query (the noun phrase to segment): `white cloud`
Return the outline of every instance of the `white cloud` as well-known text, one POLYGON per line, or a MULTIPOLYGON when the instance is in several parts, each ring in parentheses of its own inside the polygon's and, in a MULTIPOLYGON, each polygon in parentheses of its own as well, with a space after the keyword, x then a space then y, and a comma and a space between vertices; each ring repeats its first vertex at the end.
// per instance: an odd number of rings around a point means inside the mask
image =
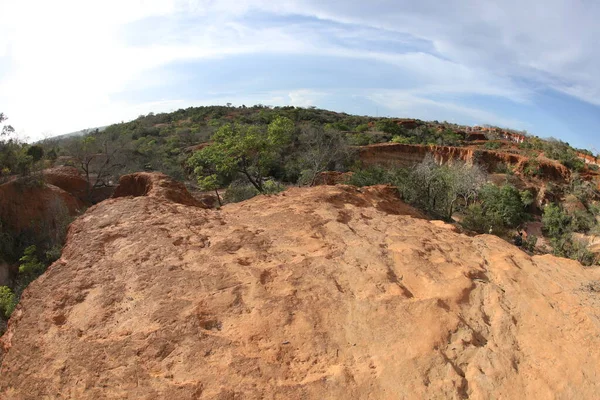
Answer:
MULTIPOLYGON (((536 86, 524 85, 517 80, 526 79, 600 105, 599 54, 594 51, 600 29, 596 23, 600 5, 590 2, 551 0, 546 2, 507 0, 500 5, 472 0, 445 2, 430 0, 415 2, 406 0, 369 2, 350 0, 341 3, 317 1, 183 0, 109 0, 100 2, 24 0, 0 0, 4 18, 0 30, 0 110, 10 116, 12 123, 34 137, 47 130, 59 133, 131 118, 141 113, 191 105, 185 100, 155 99, 151 102, 133 103, 115 101, 116 95, 131 88, 149 87, 172 77, 152 71, 173 62, 226 57, 237 54, 334 56, 390 64, 398 69, 398 78, 408 85, 406 90, 392 93, 382 88, 373 88, 372 100, 394 103, 413 113, 443 119, 434 113, 505 125, 522 123, 505 116, 435 99, 437 95, 478 95, 499 97, 526 104, 532 102, 536 86), (317 17, 322 21, 293 20, 279 23, 268 15, 317 17), (369 44, 388 43, 380 48, 369 49, 369 44), (262 19, 257 22, 247 17, 259 13, 262 19), (140 40, 131 40, 132 29, 140 40)), ((354 89, 355 82, 344 82, 345 86, 324 91, 317 88, 283 87, 276 93, 234 93, 212 96, 199 96, 195 104, 212 101, 276 104, 315 105, 336 91, 354 89)), ((180 98, 177 93, 168 93, 163 98, 180 98)))
POLYGON ((525 122, 517 119, 509 118, 487 111, 473 107, 464 106, 450 100, 444 101, 431 99, 423 96, 419 93, 408 91, 378 90, 367 97, 389 111, 394 113, 393 116, 400 116, 423 119, 424 120, 437 120, 469 125, 476 125, 489 124, 516 129, 523 129, 528 130, 532 127, 525 122))

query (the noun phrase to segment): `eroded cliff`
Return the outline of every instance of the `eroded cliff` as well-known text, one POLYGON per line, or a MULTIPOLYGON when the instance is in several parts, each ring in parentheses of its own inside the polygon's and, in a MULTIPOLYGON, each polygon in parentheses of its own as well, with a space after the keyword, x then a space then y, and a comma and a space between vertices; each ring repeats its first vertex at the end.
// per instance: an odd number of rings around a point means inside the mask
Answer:
POLYGON ((535 168, 539 170, 539 174, 543 179, 564 182, 570 180, 571 172, 563 165, 550 159, 531 159, 522 155, 499 151, 478 149, 470 147, 433 146, 390 143, 384 143, 360 147, 359 152, 360 159, 365 165, 380 164, 395 165, 407 167, 411 167, 421 162, 428 155, 433 156, 435 160, 441 163, 456 160, 471 163, 475 162, 481 165, 490 172, 496 171, 499 166, 511 166, 521 173, 530 163, 535 162, 535 168))

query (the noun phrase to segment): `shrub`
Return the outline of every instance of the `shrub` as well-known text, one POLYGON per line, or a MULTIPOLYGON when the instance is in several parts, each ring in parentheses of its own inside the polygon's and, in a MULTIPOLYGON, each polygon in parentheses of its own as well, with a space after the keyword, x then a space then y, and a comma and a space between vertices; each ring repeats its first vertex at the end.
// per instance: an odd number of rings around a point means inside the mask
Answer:
POLYGON ((572 231, 586 233, 590 231, 596 222, 594 217, 589 212, 580 210, 575 210, 571 216, 570 227, 572 231))
POLYGON ((44 151, 42 147, 38 145, 33 145, 28 148, 26 153, 27 155, 32 157, 32 161, 35 162, 41 160, 44 155, 44 151))
POLYGON ((263 183, 264 194, 274 194, 279 193, 285 190, 287 188, 282 184, 274 180, 268 180, 263 183))
POLYGON ((553 254, 559 257, 569 258, 577 261, 586 266, 590 266, 596 264, 597 258, 588 248, 586 243, 578 240, 574 240, 571 234, 567 234, 551 239, 550 241, 553 248, 553 254))
POLYGON ((379 166, 371 166, 366 168, 357 170, 353 172, 353 174, 346 179, 346 184, 353 185, 359 187, 376 185, 381 184, 393 184, 394 179, 392 174, 389 170, 379 166))
POLYGON ((526 210, 533 200, 533 196, 518 191, 513 185, 507 184, 501 187, 496 186, 492 184, 487 184, 480 191, 479 197, 486 215, 496 215, 501 218, 503 227, 514 228, 529 219, 529 215, 526 210))
POLYGON ((466 228, 479 233, 489 233, 497 235, 503 235, 506 230, 502 219, 500 215, 496 213, 486 212, 480 203, 470 204, 465 211, 463 219, 461 224, 466 228))
POLYGON ((541 171, 539 162, 536 160, 531 160, 526 163, 526 164, 523 170, 523 172, 526 176, 531 177, 541 176, 541 171))
POLYGON ((392 143, 405 144, 412 144, 414 143, 414 139, 409 137, 402 136, 396 135, 391 140, 392 143))
POLYGON ((9 287, 5 286, 0 286, 0 313, 4 318, 8 319, 12 313, 16 305, 16 296, 9 287))
POLYGON ((373 143, 373 136, 367 133, 358 133, 356 134, 352 134, 348 135, 348 141, 350 145, 355 146, 365 146, 373 143))
POLYGON ((537 244, 538 238, 536 235, 528 235, 523 245, 524 248, 530 252, 534 252, 537 244))
POLYGON ((437 215, 447 220, 451 219, 454 212, 460 205, 467 207, 475 198, 480 188, 484 184, 486 177, 482 170, 476 165, 470 166, 464 163, 457 162, 440 165, 436 163, 432 156, 428 156, 425 160, 408 173, 406 178, 399 187, 402 194, 406 200, 432 214, 437 215))
POLYGON ((34 245, 31 245, 25 249, 23 256, 20 258, 19 273, 24 275, 34 278, 38 276, 45 271, 45 265, 41 262, 39 260, 36 253, 38 248, 34 245))
POLYGON ((361 133, 365 132, 369 129, 369 125, 365 123, 366 124, 361 124, 357 126, 356 125, 355 131, 361 133))
POLYGON ((544 233, 551 238, 558 238, 566 234, 570 233, 571 218, 568 215, 562 208, 554 204, 549 204, 544 208, 542 220, 544 233))
POLYGON ((235 203, 247 200, 259 194, 259 192, 256 188, 249 184, 238 182, 232 182, 227 188, 223 198, 224 203, 235 203))
POLYGON ((485 143, 484 148, 490 150, 494 150, 498 149, 502 147, 502 143, 494 141, 489 141, 485 143))

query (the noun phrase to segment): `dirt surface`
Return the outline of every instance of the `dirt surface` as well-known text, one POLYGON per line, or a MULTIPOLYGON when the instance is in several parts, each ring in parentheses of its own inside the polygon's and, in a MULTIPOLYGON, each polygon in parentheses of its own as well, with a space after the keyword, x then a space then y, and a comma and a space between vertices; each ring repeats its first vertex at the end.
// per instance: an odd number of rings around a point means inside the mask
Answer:
POLYGON ((467 237, 440 223, 420 219, 417 211, 393 198, 391 191, 383 187, 357 189, 345 186, 323 186, 311 188, 294 188, 275 196, 261 196, 242 203, 224 206, 220 211, 182 205, 159 195, 113 198, 92 207, 72 224, 62 258, 27 289, 1 341, 0 399, 70 398, 75 399, 125 398, 138 399, 550 399, 595 399, 600 391, 600 270, 582 268, 578 263, 550 256, 532 257, 494 236, 467 237))

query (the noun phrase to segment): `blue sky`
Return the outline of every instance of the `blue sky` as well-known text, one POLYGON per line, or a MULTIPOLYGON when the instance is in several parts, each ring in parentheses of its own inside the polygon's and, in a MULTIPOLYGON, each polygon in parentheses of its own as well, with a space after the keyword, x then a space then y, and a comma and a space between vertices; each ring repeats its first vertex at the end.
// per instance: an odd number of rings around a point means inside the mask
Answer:
POLYGON ((600 149, 600 73, 600 53, 596 44, 599 33, 600 3, 580 0, 560 1, 505 0, 496 4, 474 0, 436 1, 347 1, 141 0, 107 0, 102 2, 19 0, 0 0, 4 17, 0 29, 0 112, 7 114, 21 136, 30 140, 131 119, 149 112, 170 111, 195 105, 246 104, 313 106, 356 114, 443 120, 469 125, 490 124, 524 130, 543 137, 554 136, 580 147, 600 149))

